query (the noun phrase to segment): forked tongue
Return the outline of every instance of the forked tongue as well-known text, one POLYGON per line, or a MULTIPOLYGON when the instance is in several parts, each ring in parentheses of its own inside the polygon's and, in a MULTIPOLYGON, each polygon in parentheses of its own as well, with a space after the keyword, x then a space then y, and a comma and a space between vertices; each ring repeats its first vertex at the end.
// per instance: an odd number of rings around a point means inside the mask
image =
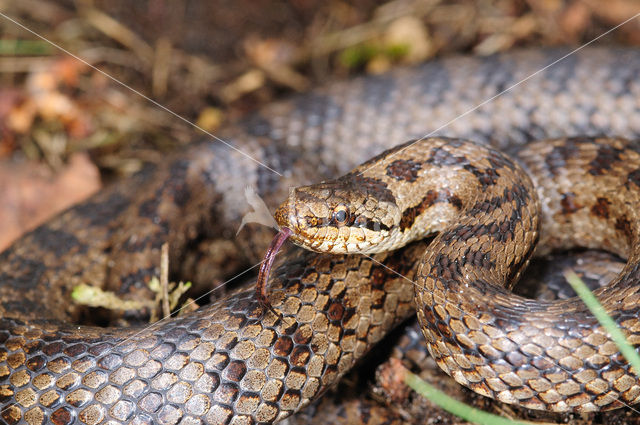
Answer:
POLYGON ((257 280, 256 295, 259 302, 263 308, 267 308, 279 317, 283 316, 275 310, 269 301, 267 296, 268 286, 268 280, 273 262, 277 254, 285 241, 293 232, 287 227, 281 227, 279 232, 276 235, 270 244, 260 267, 257 280))

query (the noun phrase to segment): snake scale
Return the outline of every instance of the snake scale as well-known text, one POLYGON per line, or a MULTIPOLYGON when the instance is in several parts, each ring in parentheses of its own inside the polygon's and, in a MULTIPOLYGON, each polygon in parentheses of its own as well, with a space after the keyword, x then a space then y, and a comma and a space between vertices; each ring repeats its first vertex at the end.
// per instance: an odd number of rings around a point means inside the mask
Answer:
MULTIPOLYGON (((458 380, 508 402, 514 399, 536 408, 591 410, 603 402, 596 393, 606 387, 569 384, 544 400, 526 392, 514 368, 526 369, 524 355, 497 362, 503 383, 488 376, 485 368, 474 374, 461 356, 475 338, 456 346, 443 324, 474 326, 498 320, 502 332, 510 332, 511 318, 505 310, 484 311, 473 320, 452 307, 467 303, 428 279, 434 273, 416 264, 426 245, 419 241, 398 252, 375 254, 376 263, 366 257, 294 252, 270 279, 270 301, 283 317, 263 313, 251 287, 244 287, 193 313, 161 322, 149 328, 98 328, 70 325, 80 309, 69 305, 69 294, 74 284, 89 281, 108 287, 118 280, 135 292, 158 267, 153 259, 163 242, 170 241, 172 262, 180 261, 182 251, 196 240, 199 231, 230 240, 245 210, 244 185, 252 184, 272 207, 287 196, 288 188, 342 174, 358 163, 398 143, 438 128, 566 54, 564 50, 519 51, 485 58, 453 57, 383 75, 336 83, 280 103, 272 104, 220 134, 227 140, 284 175, 280 177, 224 146, 206 141, 99 194, 33 231, 0 255, 0 416, 6 423, 114 423, 198 424, 203 423, 265 423, 292 415, 330 387, 393 327, 413 313, 414 286, 387 269, 418 280, 446 304, 420 316, 423 322, 435 324, 426 335, 444 334, 441 353, 450 350, 455 360, 439 359, 458 380)), ((634 138, 640 134, 640 51, 629 49, 585 48, 436 132, 488 143, 514 153, 531 140, 576 135, 614 135, 634 138)), ((625 276, 633 276, 636 257, 627 248, 637 232, 627 204, 620 206, 613 195, 585 198, 565 187, 564 196, 552 201, 565 216, 598 215, 594 220, 618 222, 618 228, 604 225, 602 245, 630 257, 625 276)), ((556 361, 564 368, 580 367, 562 351, 581 346, 581 334, 565 340, 552 331, 538 342, 545 346, 559 338, 562 342, 552 354, 534 358, 548 379, 567 381, 566 373, 553 368, 556 361)), ((623 159, 634 154, 615 139, 608 148, 585 153, 594 171, 626 170, 623 159)), ((550 150, 539 164, 542 172, 559 175, 583 148, 578 138, 569 145, 550 150)), ((638 384, 629 380, 625 364, 614 355, 612 374, 602 378, 628 401, 637 399, 638 384)), ((615 318, 632 332, 638 329, 634 287, 628 288, 615 318)), ((485 344, 489 358, 513 347, 508 337, 496 335, 485 344)), ((594 325, 582 309, 560 304, 560 314, 573 314, 566 323, 594 325)), ((608 343, 595 337, 589 342, 606 360, 617 351, 608 343)), ((548 246, 561 246, 568 241, 554 240, 561 230, 542 227, 548 246)), ((493 286, 490 292, 497 306, 510 302, 512 296, 493 286)), ((537 304, 524 301, 520 308, 533 320, 538 318, 537 304)), ((438 274, 454 273, 443 256, 438 274)), ((234 242, 239 252, 252 242, 240 238, 234 242)), ((572 228, 573 220, 556 217, 564 228, 572 228)), ((480 252, 474 261, 492 263, 480 252)), ((514 337, 520 347, 534 343, 514 337)), ((469 234, 460 229, 455 240, 469 234)), ((502 168, 510 165, 494 158, 502 168)))
POLYGON ((608 288, 599 292, 601 301, 635 345, 640 341, 639 328, 635 319, 639 313, 638 256, 637 212, 640 189, 635 176, 640 175, 640 156, 621 139, 568 138, 531 143, 518 155, 537 181, 535 186, 521 167, 491 148, 464 140, 435 138, 408 142, 384 153, 338 179, 292 190, 288 199, 275 212, 281 231, 297 244, 318 252, 371 254, 396 249, 409 242, 438 232, 421 261, 416 278, 417 313, 430 351, 439 366, 459 382, 484 395, 536 409, 592 411, 636 403, 640 397, 640 384, 613 343, 583 303, 575 299, 553 303, 520 298, 507 291, 519 278, 539 240, 544 250, 577 247, 602 248, 630 259, 627 266, 608 288), (543 201, 541 220, 535 187, 543 201), (570 197, 572 209, 565 205, 570 197))

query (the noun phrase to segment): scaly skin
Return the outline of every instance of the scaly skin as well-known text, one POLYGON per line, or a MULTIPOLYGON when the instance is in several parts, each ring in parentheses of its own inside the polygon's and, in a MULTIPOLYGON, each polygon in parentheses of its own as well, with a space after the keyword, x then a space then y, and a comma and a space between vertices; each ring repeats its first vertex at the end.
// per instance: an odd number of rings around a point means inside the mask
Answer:
POLYGON ((540 239, 539 251, 578 247, 605 249, 628 258, 627 266, 610 286, 597 291, 604 307, 625 332, 631 344, 640 344, 640 325, 633 318, 640 314, 640 288, 636 274, 639 267, 640 156, 635 145, 625 140, 580 137, 531 143, 519 153, 537 186, 519 165, 488 146, 459 139, 433 138, 409 142, 382 154, 335 180, 294 189, 275 214, 280 226, 291 230, 293 241, 311 250, 368 254, 402 247, 406 242, 438 232, 421 259, 415 289, 418 316, 429 350, 439 366, 460 383, 485 396, 532 409, 587 412, 617 408, 640 400, 640 383, 604 329, 578 298, 554 302, 535 301, 516 296, 508 290, 520 277, 540 239))
MULTIPOLYGON (((186 423, 213 423, 230 412, 233 423, 265 421, 284 417, 298 410, 339 378, 375 340, 404 314, 404 295, 384 295, 381 289, 371 292, 372 303, 395 312, 367 311, 367 307, 339 297, 350 292, 324 287, 348 312, 361 307, 365 313, 355 339, 341 327, 329 327, 331 345, 340 355, 328 359, 338 372, 327 366, 317 391, 301 392, 293 357, 298 343, 315 353, 319 346, 294 340, 291 351, 280 352, 275 345, 290 329, 267 322, 251 328, 253 304, 247 293, 233 294, 219 304, 183 318, 160 323, 149 339, 137 337, 115 348, 116 344, 136 330, 77 328, 60 323, 76 318, 80 310, 69 302, 70 290, 78 283, 91 282, 108 288, 122 281, 126 292, 144 292, 144 282, 157 273, 160 244, 170 242, 172 264, 180 264, 184 249, 197 240, 200 232, 230 240, 247 208, 243 188, 252 184, 271 207, 286 197, 288 188, 338 175, 376 153, 403 140, 426 134, 558 58, 565 51, 527 51, 486 58, 452 58, 378 76, 334 84, 264 109, 227 129, 220 135, 286 176, 281 178, 221 145, 203 142, 132 179, 107 189, 86 203, 68 211, 28 235, 0 255, 0 303, 2 346, 0 353, 0 405, 5 422, 96 423, 97 419, 120 424, 135 417, 139 422, 160 423, 177 414, 186 423), (225 335, 241 334, 255 342, 250 331, 270 325, 274 331, 265 348, 270 354, 257 368, 277 362, 285 366, 266 381, 284 383, 280 389, 264 396, 245 378, 239 379, 234 361, 215 363, 234 351, 215 334, 207 337, 216 350, 203 360, 187 363, 188 373, 166 360, 151 359, 148 344, 168 350, 167 360, 202 348, 183 339, 203 340, 202 317, 213 326, 222 321, 225 335), (237 405, 242 395, 260 393, 260 402, 237 405), (217 394, 231 388, 233 401, 217 394), (114 350, 113 364, 101 359, 114 350), (220 377, 220 384, 212 391, 215 374, 220 377), (113 348, 101 351, 102 341, 113 348), (376 331, 368 336, 369 322, 376 331), (125 383, 127 372, 135 376, 125 383), (200 379, 190 380, 200 370, 200 379)), ((639 135, 640 108, 636 103, 640 53, 634 50, 586 49, 444 129, 439 133, 488 141, 501 148, 516 149, 531 139, 579 134, 639 135)), ((305 301, 313 304, 312 312, 300 318, 333 317, 332 303, 305 301)), ((229 243, 244 255, 255 235, 229 243)), ((293 286, 286 294, 296 295, 302 275, 289 277, 281 284, 293 286)), ((362 274, 347 273, 343 279, 365 280, 369 276, 365 266, 362 274)), ((306 255, 299 261, 309 261, 311 271, 316 261, 306 255)), ((281 308, 276 289, 271 302, 281 308)), ((382 268, 373 267, 374 272, 386 278, 382 268)), ((266 244, 254 249, 258 254, 266 244)), ((410 275, 410 265, 402 270, 410 275)))

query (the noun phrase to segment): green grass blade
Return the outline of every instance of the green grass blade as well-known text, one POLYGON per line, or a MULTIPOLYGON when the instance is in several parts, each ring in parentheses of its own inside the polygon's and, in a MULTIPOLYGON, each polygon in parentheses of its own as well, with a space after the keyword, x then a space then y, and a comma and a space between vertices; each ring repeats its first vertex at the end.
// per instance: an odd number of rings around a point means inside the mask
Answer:
POLYGON ((415 391, 431 401, 443 409, 467 421, 482 425, 530 425, 530 422, 516 421, 489 413, 473 407, 452 398, 421 379, 413 373, 406 371, 404 382, 415 391))
POLYGON ((579 277, 572 271, 565 272, 565 277, 574 290, 583 301, 599 322, 607 331, 628 363, 632 366, 636 375, 640 368, 640 357, 633 346, 627 340, 623 332, 608 314, 604 308, 590 290, 579 277))

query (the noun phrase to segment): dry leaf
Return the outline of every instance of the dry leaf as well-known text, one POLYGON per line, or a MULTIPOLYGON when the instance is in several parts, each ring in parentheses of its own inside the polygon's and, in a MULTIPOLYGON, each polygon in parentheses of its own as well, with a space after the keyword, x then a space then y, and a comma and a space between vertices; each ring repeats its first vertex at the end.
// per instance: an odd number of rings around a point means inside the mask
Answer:
POLYGON ((14 162, 4 161, 0 162, 0 197, 3 201, 0 205, 0 252, 6 248, 23 233, 32 229, 57 213, 85 199, 100 188, 100 178, 97 168, 85 153, 78 153, 71 156, 69 163, 64 169, 55 175, 44 164, 28 163, 18 164, 14 162))

